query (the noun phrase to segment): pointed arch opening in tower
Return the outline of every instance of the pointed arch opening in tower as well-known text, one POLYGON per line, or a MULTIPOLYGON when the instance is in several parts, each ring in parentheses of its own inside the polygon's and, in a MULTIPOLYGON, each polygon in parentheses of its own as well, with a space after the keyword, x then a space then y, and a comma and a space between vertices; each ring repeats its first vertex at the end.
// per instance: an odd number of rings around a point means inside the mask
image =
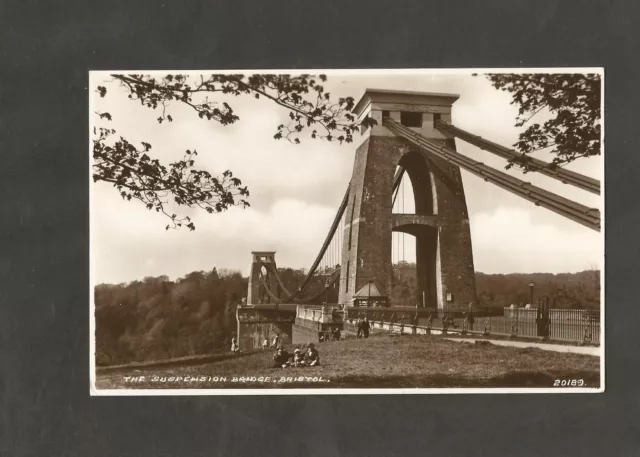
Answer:
POLYGON ((394 227, 392 234, 392 269, 391 306, 404 306, 434 308, 438 307, 438 270, 437 253, 438 232, 435 227, 413 224, 394 227))
MULTIPOLYGON (((415 237, 399 232, 392 232, 392 271, 390 300, 391 306, 415 306, 412 291, 416 288, 417 280, 415 266, 415 237)), ((400 179, 393 194, 392 214, 415 214, 415 202, 412 182, 406 170, 399 165, 395 169, 396 176, 401 172, 400 179)))
POLYGON ((390 301, 392 306, 437 307, 437 280, 436 276, 437 238, 438 234, 436 228, 417 224, 412 221, 411 215, 435 215, 435 208, 430 171, 424 158, 420 153, 413 151, 403 156, 396 171, 403 170, 402 176, 393 195, 392 214, 410 216, 392 229, 392 276, 390 301))
POLYGON ((418 281, 416 267, 416 237, 409 234, 395 231, 392 234, 392 275, 390 300, 391 306, 416 306, 417 284, 418 281))
POLYGON ((424 156, 418 151, 410 151, 402 157, 396 169, 396 174, 399 169, 403 171, 400 183, 392 194, 392 213, 399 214, 433 215, 437 213, 434 201, 434 194, 433 185, 429 168, 424 156))

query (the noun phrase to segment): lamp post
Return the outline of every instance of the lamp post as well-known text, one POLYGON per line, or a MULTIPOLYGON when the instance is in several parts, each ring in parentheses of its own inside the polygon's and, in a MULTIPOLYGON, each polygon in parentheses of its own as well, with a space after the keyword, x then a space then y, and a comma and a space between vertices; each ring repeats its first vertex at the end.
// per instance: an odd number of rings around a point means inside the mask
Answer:
POLYGON ((533 306, 533 292, 535 284, 532 280, 529 284, 530 292, 530 304, 532 308, 533 306))

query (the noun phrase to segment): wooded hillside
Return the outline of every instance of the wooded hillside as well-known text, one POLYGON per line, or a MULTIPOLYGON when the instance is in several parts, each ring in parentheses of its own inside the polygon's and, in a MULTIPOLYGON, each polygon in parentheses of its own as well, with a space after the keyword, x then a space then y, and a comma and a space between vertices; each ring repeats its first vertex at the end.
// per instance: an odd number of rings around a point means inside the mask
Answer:
MULTIPOLYGON (((209 272, 193 272, 174 281, 165 276, 149 277, 126 284, 101 284, 95 287, 96 355, 98 365, 127 363, 226 351, 236 330, 235 308, 247 294, 248 279, 238 272, 214 269, 209 272)), ((569 274, 476 274, 479 307, 503 307, 512 304, 526 304, 529 300, 529 281, 535 281, 535 297, 549 296, 558 307, 597 308, 599 304, 599 270, 569 274)), ((415 264, 405 264, 394 266, 395 279, 392 294, 392 304, 414 306, 416 294, 415 264)), ((285 287, 293 292, 306 276, 304 270, 278 269, 285 287)), ((314 301, 319 304, 326 300, 331 303, 337 302, 337 285, 314 301)), ((325 281, 320 277, 311 288, 309 295, 322 289, 325 281)))

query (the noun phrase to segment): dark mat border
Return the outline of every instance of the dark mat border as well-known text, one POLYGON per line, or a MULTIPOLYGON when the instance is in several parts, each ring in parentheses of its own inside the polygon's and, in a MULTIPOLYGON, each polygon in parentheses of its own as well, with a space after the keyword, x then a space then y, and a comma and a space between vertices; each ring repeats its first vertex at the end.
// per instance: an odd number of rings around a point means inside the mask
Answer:
POLYGON ((606 2, 517 0, 471 2, 449 1, 277 1, 82 1, 4 1, 0 9, 0 182, 2 216, 0 226, 0 456, 145 456, 274 455, 518 455, 630 455, 638 449, 637 329, 634 310, 640 249, 638 239, 639 214, 634 203, 638 190, 638 63, 639 35, 631 20, 640 16, 640 3, 620 0, 606 2), (606 75, 606 394, 492 395, 98 398, 89 397, 88 216, 88 142, 87 87, 89 69, 512 67, 605 66, 606 75))

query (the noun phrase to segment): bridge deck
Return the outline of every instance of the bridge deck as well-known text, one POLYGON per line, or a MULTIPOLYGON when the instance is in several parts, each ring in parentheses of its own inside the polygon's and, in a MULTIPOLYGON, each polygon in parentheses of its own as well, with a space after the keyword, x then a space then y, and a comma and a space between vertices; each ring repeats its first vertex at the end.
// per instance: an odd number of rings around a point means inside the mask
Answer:
MULTIPOLYGON (((240 309, 245 309, 266 310, 276 310, 276 306, 273 304, 257 304, 255 305, 248 305, 240 307, 240 309)), ((277 310, 282 311, 290 311, 295 312, 298 304, 277 304, 277 310)))

